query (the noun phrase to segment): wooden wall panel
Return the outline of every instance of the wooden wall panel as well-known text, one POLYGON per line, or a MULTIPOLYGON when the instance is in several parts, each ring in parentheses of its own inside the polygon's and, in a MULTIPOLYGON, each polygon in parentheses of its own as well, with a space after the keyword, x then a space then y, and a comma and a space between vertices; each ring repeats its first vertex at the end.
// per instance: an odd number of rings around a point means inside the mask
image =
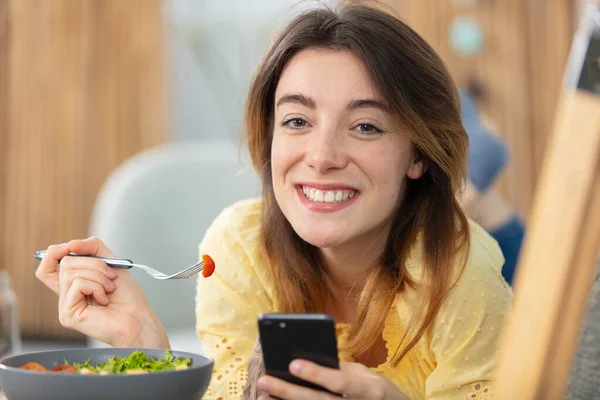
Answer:
POLYGON ((0 80, 8 80, 8 88, 3 92, 4 104, 0 103, 0 113, 7 113, 8 128, 1 134, 5 142, 6 166, 1 179, 6 181, 0 212, 5 221, 0 242, 0 266, 10 270, 20 302, 23 333, 28 336, 47 337, 79 337, 59 326, 57 319, 56 296, 35 280, 34 271, 37 264, 32 255, 35 250, 73 238, 86 236, 94 200, 104 180, 117 165, 136 152, 165 140, 165 80, 163 44, 162 5, 160 0, 56 0, 39 2, 35 0, 2 0, 3 7, 10 10, 9 50, 0 64, 0 80))
POLYGON ((511 152, 510 163, 498 182, 500 188, 510 202, 522 216, 528 217, 546 143, 553 122, 563 71, 571 42, 575 7, 572 1, 550 0, 542 2, 534 0, 516 0, 464 2, 449 0, 387 0, 387 4, 394 8, 399 16, 407 22, 431 44, 448 66, 458 85, 466 89, 472 82, 482 83, 483 95, 478 101, 481 111, 499 135, 504 138, 511 152), (483 52, 475 57, 461 56, 452 49, 449 40, 449 32, 455 18, 464 16, 473 18, 481 24, 485 39, 483 52))
POLYGON ((552 130, 553 118, 558 105, 564 71, 568 57, 574 32, 578 4, 571 1, 550 0, 545 2, 533 1, 525 1, 525 12, 528 17, 527 34, 528 39, 529 85, 532 96, 530 100, 532 156, 533 166, 536 174, 540 172, 549 134, 552 130))
MULTIPOLYGON (((6 195, 6 180, 8 137, 8 109, 9 103, 6 95, 8 91, 8 65, 9 39, 8 35, 9 31, 9 13, 8 2, 0 1, 0 243, 4 243, 4 231, 1 227, 5 226, 5 215, 2 211, 5 209, 6 195)), ((0 246, 0 260, 3 260, 3 255, 6 250, 0 246)), ((5 268, 1 264, 0 268, 5 268)))

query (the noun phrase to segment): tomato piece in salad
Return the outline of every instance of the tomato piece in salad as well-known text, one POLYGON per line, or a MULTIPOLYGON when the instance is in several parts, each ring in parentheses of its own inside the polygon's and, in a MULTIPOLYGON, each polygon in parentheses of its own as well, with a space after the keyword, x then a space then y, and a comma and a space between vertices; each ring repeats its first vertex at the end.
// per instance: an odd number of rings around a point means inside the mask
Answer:
POLYGON ((36 362, 28 362, 20 367, 20 369, 28 370, 33 371, 46 372, 48 371, 45 367, 40 364, 36 362))
POLYGON ((49 371, 53 372, 72 373, 77 373, 78 371, 76 367, 72 365, 66 364, 62 364, 54 367, 49 371))

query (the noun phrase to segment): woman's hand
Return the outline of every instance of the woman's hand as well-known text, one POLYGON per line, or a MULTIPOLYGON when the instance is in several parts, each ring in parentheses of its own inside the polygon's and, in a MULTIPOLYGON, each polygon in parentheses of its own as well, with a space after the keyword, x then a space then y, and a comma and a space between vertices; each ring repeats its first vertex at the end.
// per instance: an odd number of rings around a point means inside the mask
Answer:
MULTIPOLYGON (((377 400, 410 400, 399 391, 392 383, 363 365, 355 363, 341 363, 340 370, 327 368, 308 361, 300 360, 294 360, 290 365, 290 374, 323 387, 334 393, 342 394, 344 398, 354 399, 377 400)), ((258 390, 264 393, 259 399, 264 400, 274 397, 285 400, 336 400, 341 398, 323 391, 317 391, 290 383, 270 376, 262 376, 258 382, 258 390)))
POLYGON ((67 256, 71 252, 81 255, 108 257, 115 256, 99 239, 93 237, 85 240, 74 240, 64 244, 50 246, 36 272, 36 277, 58 295, 59 320, 64 327, 75 330, 115 347, 164 348, 168 348, 169 344, 164 328, 153 313, 143 292, 129 271, 110 267, 98 259, 67 256))

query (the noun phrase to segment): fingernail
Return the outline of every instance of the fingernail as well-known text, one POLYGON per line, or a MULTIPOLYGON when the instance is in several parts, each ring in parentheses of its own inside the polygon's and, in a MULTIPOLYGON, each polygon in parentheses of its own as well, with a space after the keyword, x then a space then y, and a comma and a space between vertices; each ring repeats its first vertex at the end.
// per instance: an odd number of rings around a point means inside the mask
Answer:
POLYGON ((303 369, 304 369, 304 363, 303 363, 300 361, 292 361, 292 363, 290 365, 290 371, 295 374, 301 374, 303 369))
POLYGON ((106 282, 106 284, 109 288, 116 289, 116 284, 111 280, 107 279, 106 282))
POLYGON ((112 268, 111 267, 107 267, 107 276, 108 276, 113 279, 118 277, 118 273, 112 268))
POLYGON ((257 383, 257 387, 259 390, 268 392, 272 389, 273 385, 273 383, 271 379, 263 377, 262 379, 261 377, 257 383))

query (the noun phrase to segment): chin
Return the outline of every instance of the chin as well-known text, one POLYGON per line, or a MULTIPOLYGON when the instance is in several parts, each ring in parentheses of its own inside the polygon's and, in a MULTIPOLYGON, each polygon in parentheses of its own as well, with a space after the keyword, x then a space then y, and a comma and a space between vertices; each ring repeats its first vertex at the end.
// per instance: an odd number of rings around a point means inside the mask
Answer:
POLYGON ((321 248, 326 248, 335 247, 345 240, 338 233, 329 231, 317 231, 308 229, 306 230, 295 230, 301 239, 310 244, 316 247, 321 248))

